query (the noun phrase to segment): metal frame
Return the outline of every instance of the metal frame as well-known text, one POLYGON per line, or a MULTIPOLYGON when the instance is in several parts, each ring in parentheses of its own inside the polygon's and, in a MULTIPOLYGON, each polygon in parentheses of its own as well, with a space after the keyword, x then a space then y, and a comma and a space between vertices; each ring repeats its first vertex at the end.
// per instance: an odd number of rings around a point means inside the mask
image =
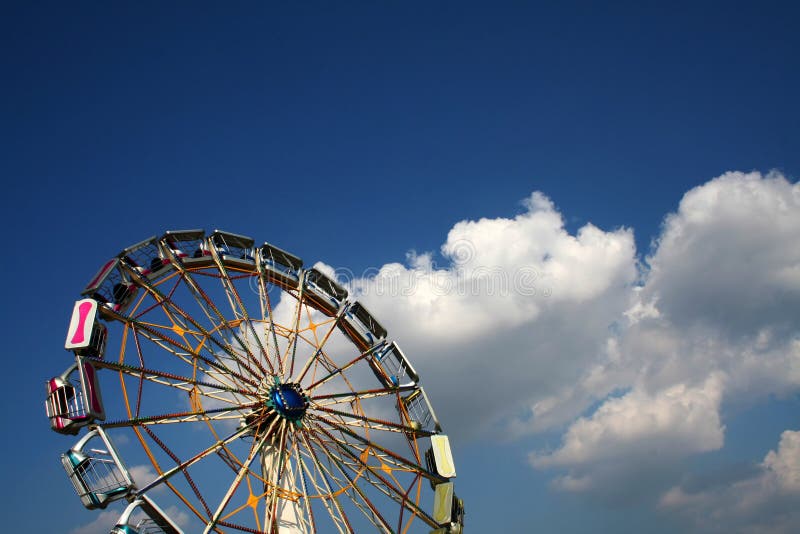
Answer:
POLYGON ((303 264, 302 259, 287 252, 266 242, 258 250, 259 263, 270 282, 288 290, 293 290, 298 288, 300 281, 300 274, 303 264))
POLYGON ((219 255, 220 259, 225 263, 237 268, 246 269, 255 269, 254 240, 249 237, 218 230, 215 230, 209 237, 209 243, 219 255))
POLYGON ((123 512, 110 532, 110 534, 183 534, 182 529, 171 519, 167 515, 155 502, 146 495, 143 494, 132 501, 123 512), (145 517, 132 524, 135 519, 134 514, 138 511, 144 512, 145 517))
POLYGON ((112 502, 127 497, 135 488, 134 483, 111 441, 101 427, 94 427, 71 448, 61 456, 63 466, 79 497, 86 508, 91 509, 102 509, 112 502), (88 442, 99 439, 106 449, 87 448, 88 442))
POLYGON ((386 339, 387 331, 360 302, 356 301, 347 305, 344 311, 343 319, 339 322, 339 326, 342 331, 361 351, 366 351, 386 339))
POLYGON ((204 230, 200 229, 192 230, 180 230, 168 231, 162 236, 160 240, 163 250, 168 258, 174 262, 178 262, 188 267, 205 267, 213 264, 213 259, 207 245, 204 230))
POLYGON ((105 419, 105 413, 100 392, 96 369, 89 360, 76 356, 76 362, 60 375, 51 379, 46 382, 47 397, 45 403, 46 414, 50 421, 51 429, 62 434, 77 434, 80 429, 96 421, 101 421, 105 419))
POLYGON ((314 268, 303 271, 301 259, 266 243, 256 251, 257 261, 239 257, 230 247, 252 250, 252 239, 218 230, 206 238, 203 230, 182 230, 138 243, 110 261, 84 292, 108 292, 110 283, 129 283, 134 297, 119 306, 100 303, 96 308, 109 325, 108 337, 114 340, 114 359, 91 359, 91 369, 104 369, 115 388, 103 392, 115 396, 112 406, 122 406, 110 421, 97 422, 86 437, 63 456, 64 466, 86 507, 101 508, 114 499, 126 497, 136 504, 155 488, 166 486, 171 492, 173 502, 202 522, 206 531, 278 532, 412 532, 420 527, 443 528, 433 517, 433 486, 448 482, 447 473, 425 461, 426 438, 442 431, 415 371, 396 343, 385 343, 386 331, 360 303, 346 304, 347 290, 314 268), (137 489, 103 431, 126 432, 151 462, 156 478, 137 489), (289 410, 267 402, 274 384, 292 384, 308 405, 289 410), (170 267, 155 277, 128 259, 134 251, 154 249, 170 267), (93 486, 81 465, 104 467, 119 475, 111 490, 93 486), (87 439, 106 440, 105 455, 83 450, 87 439), (225 485, 212 492, 202 482, 211 474, 225 485), (173 404, 176 396, 189 399, 189 405, 173 404), (185 431, 192 439, 175 439, 175 432, 185 431))
POLYGON ((311 306, 329 316, 337 314, 343 305, 348 295, 348 291, 332 279, 314 267, 304 271, 302 276, 304 293, 305 297, 311 306))
POLYGON ((136 295, 137 288, 123 272, 120 267, 120 259, 116 257, 105 263, 84 289, 81 294, 97 301, 113 312, 123 312, 133 301, 136 295))
POLYGON ((389 388, 394 388, 415 386, 419 381, 419 376, 396 342, 392 342, 383 346, 382 348, 372 353, 369 362, 372 369, 375 375, 384 387, 389 388), (402 380, 407 377, 409 381, 405 382, 402 380))
POLYGON ((441 427, 426 394, 422 386, 418 386, 410 394, 400 397, 399 401, 401 406, 401 411, 405 413, 412 428, 420 430, 424 430, 433 433, 437 433, 441 431, 441 427))
POLYGON ((169 259, 166 255, 161 246, 159 241, 155 235, 123 250, 119 255, 120 260, 135 270, 140 274, 144 275, 153 280, 157 279, 165 275, 175 268, 169 259))

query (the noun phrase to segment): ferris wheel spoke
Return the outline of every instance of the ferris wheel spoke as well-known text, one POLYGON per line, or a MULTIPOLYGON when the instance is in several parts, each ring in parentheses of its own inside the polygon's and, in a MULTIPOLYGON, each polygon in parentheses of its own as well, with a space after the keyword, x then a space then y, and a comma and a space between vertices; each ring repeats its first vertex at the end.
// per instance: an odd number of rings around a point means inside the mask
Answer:
POLYGON ((304 288, 305 284, 301 280, 294 315, 294 323, 291 332, 292 339, 291 339, 286 353, 285 358, 289 363, 289 367, 288 376, 293 376, 297 346, 299 335, 299 326, 303 308, 304 288), (291 350, 291 359, 289 362, 289 353, 291 350))
POLYGON ((131 326, 136 326, 141 333, 152 340, 154 338, 170 345, 174 348, 180 349, 183 352, 187 353, 224 373, 227 373, 252 386, 258 387, 258 383, 251 378, 247 378, 240 374, 230 369, 222 363, 218 361, 214 361, 201 355, 189 347, 173 339, 169 335, 162 333, 140 321, 131 317, 112 310, 106 310, 107 313, 119 321, 131 326))
POLYGON ((180 351, 204 362, 211 367, 213 367, 219 371, 232 375, 240 380, 253 386, 259 386, 256 382, 237 373, 222 363, 211 360, 203 356, 187 346, 175 340, 170 336, 161 332, 134 318, 110 310, 106 310, 112 317, 122 322, 131 327, 136 327, 139 333, 163 347, 170 346, 170 352, 177 354, 174 349, 180 349, 180 351))
MULTIPOLYGON (((350 449, 350 445, 337 440, 332 434, 319 425, 315 425, 317 429, 324 434, 343 452, 348 456, 369 470, 384 486, 390 490, 397 502, 419 517, 429 525, 434 528, 439 528, 438 523, 415 503, 406 497, 406 493, 389 481, 382 475, 378 471, 379 468, 369 465, 366 461, 362 460, 360 455, 355 453, 350 449)), ((360 437, 346 429, 340 428, 339 430, 363 441, 373 447, 406 464, 416 472, 423 475, 427 474, 431 478, 435 477, 437 482, 444 482, 444 480, 438 480, 440 477, 434 475, 414 464, 406 461, 397 455, 391 453, 385 449, 360 437)))
POLYGON ((164 472, 135 493, 138 496, 143 494, 147 491, 167 480, 179 472, 182 471, 206 457, 216 452, 221 448, 231 442, 243 435, 250 430, 249 425, 246 425, 239 428, 234 432, 222 440, 218 440, 213 444, 195 455, 188 460, 182 462, 178 465, 164 472))
POLYGON ((307 431, 300 434, 306 446, 306 449, 318 472, 326 490, 326 495, 323 499, 323 503, 331 518, 341 533, 343 531, 341 526, 345 527, 347 533, 354 534, 354 531, 346 514, 336 498, 326 471, 320 462, 318 457, 314 449, 309 440, 307 431), (334 514, 331 506, 336 510, 337 514, 334 514))
MULTIPOLYGON (((258 280, 259 294, 262 310, 262 318, 264 318, 264 311, 266 310, 266 319, 268 319, 269 331, 273 341, 273 345, 275 353, 278 374, 283 377, 285 373, 284 364, 280 354, 280 348, 279 348, 273 315, 273 309, 266 281, 266 276, 260 262, 259 265, 259 275, 258 280)), ((276 368, 273 365, 273 370, 276 368)))
POLYGON ((180 352, 160 339, 153 336, 147 332, 137 331, 135 325, 130 328, 134 331, 134 337, 139 355, 140 362, 143 362, 139 337, 140 335, 149 341, 175 356, 194 371, 198 370, 210 378, 212 378, 220 384, 227 386, 231 390, 239 390, 255 384, 244 383, 235 376, 228 373, 222 372, 218 368, 204 367, 202 364, 203 360, 196 358, 194 354, 189 354, 184 352, 180 352))
POLYGON ((250 466, 261 449, 268 436, 264 435, 257 443, 254 439, 253 445, 247 458, 241 467, 215 512, 206 525, 203 534, 208 534, 214 527, 217 523, 241 482, 244 477, 249 471, 250 466))
POLYGON ((375 526, 378 530, 382 530, 382 526, 375 517, 359 498, 361 495, 353 492, 359 488, 351 487, 350 479, 340 466, 342 460, 329 456, 328 452, 319 444, 317 444, 324 460, 320 462, 329 478, 334 482, 339 489, 336 490, 333 498, 337 500, 343 495, 349 498, 351 502, 364 516, 367 520, 375 526), (343 478, 341 479, 331 470, 335 468, 343 478), (327 468, 324 464, 327 464, 327 468))
MULTIPOLYGON (((432 435, 435 433, 420 429, 416 429, 405 425, 389 421, 333 409, 322 406, 316 406, 315 409, 332 415, 336 415, 343 418, 356 419, 366 424, 358 425, 365 428, 384 431, 401 432, 407 434, 415 434, 423 437, 432 435)), ((346 424, 342 419, 342 424, 346 424)))
MULTIPOLYGON (((218 268, 221 274, 221 281, 231 306, 234 315, 240 315, 248 326, 249 330, 255 341, 264 360, 270 367, 273 374, 274 369, 265 350, 248 314, 246 307, 243 302, 228 271, 215 248, 216 247, 212 247, 212 254, 215 259, 218 268)), ((264 376, 268 374, 266 370, 261 364, 259 360, 248 349, 248 354, 264 376)))
MULTIPOLYGON (((207 516, 211 516, 211 511, 187 469, 183 469, 182 473, 193 492, 195 496, 202 506, 207 516)), ((148 426, 141 427, 156 444, 176 463, 180 463, 180 459, 166 446, 148 426)), ((167 479, 165 483, 178 497, 198 518, 202 520, 203 516, 173 484, 167 479)), ((142 443, 146 451, 158 473, 161 474, 162 470, 143 440, 142 443)), ((140 440, 143 438, 137 428, 133 428, 140 440)))
POLYGON ((326 446, 323 440, 318 440, 317 443, 321 449, 332 462, 340 473, 348 482, 350 487, 361 499, 368 508, 369 512, 363 508, 355 499, 351 497, 354 503, 372 524, 390 534, 395 533, 386 520, 380 513, 376 507, 366 495, 362 489, 356 484, 356 480, 347 473, 349 466, 326 446))
MULTIPOLYGON (((177 464, 179 464, 179 468, 195 496, 202 506, 206 514, 204 518, 168 479, 163 481, 194 514, 203 522, 212 515, 211 510, 189 472, 186 463, 182 463, 178 456, 167 447, 148 426, 141 427, 162 450, 177 464)), ((146 446, 145 448, 159 475, 164 473, 146 446)), ((224 444, 221 448, 216 451, 218 454, 227 449, 224 444)), ((134 430, 138 433, 138 429, 134 428, 134 430)), ((147 485, 152 487, 152 484, 147 485)), ((226 525, 230 526, 237 527, 232 525, 226 525)))
POLYGON ((316 346, 316 350, 312 354, 307 360, 304 365, 296 380, 298 383, 302 381, 314 361, 319 359, 319 356, 324 354, 324 347, 336 328, 344 313, 344 307, 335 317, 322 339, 316 346))
POLYGON ((398 461, 367 446, 360 446, 356 443, 335 439, 333 440, 320 437, 320 441, 335 446, 346 446, 352 451, 359 452, 359 462, 352 463, 352 460, 343 459, 344 463, 351 467, 354 472, 360 469, 364 469, 363 464, 367 462, 364 458, 374 457, 380 462, 380 466, 369 466, 372 468, 379 468, 383 470, 389 469, 388 475, 400 486, 400 483, 392 473, 396 471, 407 473, 418 473, 418 470, 412 469, 405 464, 398 461))
MULTIPOLYGON (((305 444, 305 449, 304 454, 311 462, 314 467, 314 475, 303 461, 303 466, 309 478, 311 478, 316 491, 334 524, 340 533, 347 532, 353 532, 347 515, 337 498, 338 494, 343 490, 335 490, 331 482, 335 479, 327 468, 322 463, 314 450, 314 446, 308 438, 309 434, 306 429, 303 436, 303 440, 305 444), (322 487, 316 480, 317 476, 321 479, 322 487)), ((337 482, 337 487, 342 488, 337 482)))
MULTIPOLYGON (((418 473, 436 483, 447 482, 442 477, 431 472, 414 461, 409 460, 394 452, 362 436, 345 426, 331 419, 324 418, 317 414, 313 414, 313 419, 320 422, 349 437, 354 439, 365 446, 380 452, 393 459, 405 468, 418 473)), ((320 431, 337 443, 349 448, 355 444, 338 440, 331 434, 321 426, 317 425, 320 431)))
MULTIPOLYGON (((419 500, 419 489, 421 489, 419 483, 419 476, 417 475, 408 490, 404 493, 404 497, 400 498, 397 493, 390 492, 381 482, 373 479, 373 475, 371 471, 367 471, 364 476, 371 485, 374 488, 386 497, 400 505, 400 513, 398 519, 398 524, 397 531, 408 532, 410 524, 417 515, 409 508, 403 504, 408 501, 408 493, 412 490, 415 485, 418 488, 417 495, 417 500, 419 500), (411 511, 412 518, 407 521, 405 529, 402 528, 404 511, 411 511)), ((353 470, 355 470, 353 466, 348 466, 353 470)))
MULTIPOLYGON (((336 376, 341 374, 356 364, 369 356, 379 349, 379 346, 374 346, 363 352, 355 358, 340 367, 338 367, 327 375, 313 383, 306 388, 308 392, 312 391, 317 387, 325 383, 336 376)), ((302 375, 298 378, 298 382, 302 379, 302 375)), ((319 348, 320 352, 323 349, 319 348)))
MULTIPOLYGON (((338 438, 332 435, 323 435, 319 434, 318 438, 321 443, 327 443, 339 449, 348 451, 348 455, 349 460, 342 459, 343 463, 349 466, 355 472, 362 470, 369 472, 379 469, 387 473, 397 485, 394 489, 398 491, 401 484, 393 474, 394 471, 405 472, 417 472, 417 470, 410 468, 405 464, 383 454, 369 446, 359 446, 359 444, 338 438), (370 456, 374 457, 380 462, 380 466, 369 465, 368 460, 370 456), (349 453, 358 453, 358 457, 354 462, 352 457, 349 453)), ((323 428, 315 424, 315 427, 320 434, 323 430, 323 428)))
POLYGON ((256 391, 229 386, 224 384, 194 379, 176 374, 144 367, 125 364, 107 360, 92 359, 94 367, 115 370, 133 377, 152 381, 159 384, 187 391, 199 387, 217 390, 230 393, 235 393, 253 398, 257 395, 256 391))
POLYGON ((414 390, 417 386, 401 386, 396 388, 383 388, 327 394, 315 395, 311 395, 312 406, 326 406, 344 403, 349 403, 354 401, 385 396, 395 396, 401 393, 414 390), (318 402, 320 401, 329 401, 327 402, 318 402))
POLYGON ((310 502, 308 490, 308 485, 304 471, 304 467, 302 458, 301 449, 299 443, 294 448, 296 458, 295 462, 297 474, 301 482, 300 486, 305 510, 311 532, 316 532, 315 522, 314 518, 313 509, 310 502))
MULTIPOLYGON (((116 370, 123 375, 138 379, 138 389, 141 390, 145 381, 181 391, 191 396, 201 395, 207 398, 231 404, 241 405, 256 396, 254 392, 211 382, 194 380, 160 371, 110 362, 105 362, 98 366, 116 370), (244 396, 245 400, 239 398, 238 394, 244 396)), ((136 405, 141 405, 141 394, 137 390, 136 405)))
MULTIPOLYGON (((406 499, 402 493, 399 488, 393 486, 382 477, 379 481, 375 476, 377 473, 373 467, 365 465, 363 462, 349 462, 341 458, 337 458, 337 464, 348 469, 353 472, 355 476, 364 480, 370 484, 374 489, 389 499, 400 505, 402 510, 407 508, 414 513, 412 509, 406 506, 406 499)), ((319 438, 319 444, 324 444, 325 440, 319 438)), ((399 523, 397 531, 399 532, 402 526, 399 523)), ((335 442, 328 442, 332 444, 341 445, 335 442)), ((358 490, 359 489, 356 485, 354 488, 358 490)), ((392 527, 388 527, 390 531, 392 527)))
MULTIPOLYGON (((261 374, 250 367, 245 360, 240 359, 240 354, 227 342, 218 338, 210 331, 206 329, 184 311, 179 308, 176 304, 170 301, 170 306, 180 311, 181 314, 185 316, 192 326, 198 330, 200 340, 207 340, 217 347, 236 362, 237 365, 245 368, 251 377, 260 377, 261 374)), ((205 347, 210 351, 213 356, 219 356, 209 348, 205 347)), ((231 329, 226 323, 222 326, 230 331, 231 329)), ((219 326, 215 329, 219 330, 219 326)))
POLYGON ((163 424, 204 421, 205 419, 216 420, 235 418, 240 418, 240 416, 228 417, 217 416, 213 417, 208 417, 213 414, 227 414, 234 411, 240 411, 258 406, 260 402, 255 402, 248 405, 244 405, 197 411, 179 412, 148 416, 139 416, 127 419, 106 422, 99 425, 105 429, 113 428, 139 426, 159 424, 163 424))
MULTIPOLYGON (((185 269, 181 262, 176 262, 176 266, 181 272, 183 281, 197 303, 212 323, 219 321, 218 326, 224 327, 237 342, 241 348, 247 355, 250 360, 262 371, 262 375, 267 373, 261 366, 260 363, 234 329, 230 327, 228 321, 194 278, 189 271, 185 269), (212 312, 217 317, 216 321, 212 316, 212 312)), ((218 346, 230 356, 238 361, 238 357, 233 349, 229 344, 220 342, 208 333, 209 338, 218 346)), ((251 376, 259 376, 257 372, 252 371, 246 363, 242 362, 243 366, 249 369, 251 376)), ((205 333, 203 328, 192 319, 190 317, 186 317, 201 330, 205 333)))
MULTIPOLYGON (((221 318, 224 324, 218 326, 214 329, 219 331, 221 326, 230 332, 248 354, 250 356, 249 360, 254 361, 261 372, 256 371, 244 360, 240 359, 240 355, 230 344, 223 340, 218 339, 212 332, 206 329, 195 320, 186 312, 173 302, 169 301, 170 306, 179 311, 182 316, 186 317, 193 327, 197 329, 202 338, 208 340, 230 357, 234 359, 237 365, 246 369, 250 376, 255 377, 259 377, 266 373, 266 372, 255 357, 253 357, 249 350, 242 341, 238 337, 225 319, 221 318)), ((212 354, 216 355, 212 350, 212 354)))
MULTIPOLYGON (((310 480, 317 494, 320 498, 322 505, 332 520, 335 527, 340 534, 346 534, 346 529, 342 527, 346 524, 339 514, 339 510, 330 502, 334 500, 327 497, 331 494, 331 490, 325 485, 321 486, 317 481, 314 473, 302 459, 301 453, 301 473, 305 473, 305 479, 310 480)), ((314 461, 310 453, 305 454, 311 460, 315 471, 319 473, 319 469, 314 461)), ((313 508, 309 508, 311 510, 313 518, 313 508)), ((315 528, 312 532, 318 532, 315 528)))

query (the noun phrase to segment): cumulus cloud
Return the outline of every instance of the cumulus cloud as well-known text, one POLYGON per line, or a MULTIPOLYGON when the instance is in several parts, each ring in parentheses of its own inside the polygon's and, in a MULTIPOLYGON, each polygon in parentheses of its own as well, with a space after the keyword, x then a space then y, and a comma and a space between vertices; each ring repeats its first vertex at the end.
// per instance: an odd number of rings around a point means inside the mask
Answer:
POLYGON ((617 504, 630 504, 647 499, 674 480, 675 472, 689 455, 716 450, 722 447, 724 442, 724 428, 719 413, 723 382, 722 376, 712 375, 704 383, 694 386, 677 384, 653 393, 637 388, 621 396, 608 399, 589 417, 581 417, 570 425, 559 448, 549 452, 534 452, 529 455, 530 464, 537 469, 556 468, 567 469, 567 473, 556 477, 551 484, 555 489, 568 492, 590 494, 602 501, 617 504))
POLYGON ((70 530, 70 534, 107 534, 114 526, 121 513, 112 509, 102 511, 89 523, 74 528, 70 530))
MULTIPOLYGON (((158 477, 157 476, 152 466, 148 464, 140 464, 128 468, 129 473, 137 487, 142 488, 158 477)), ((163 492, 166 487, 164 484, 160 484, 149 490, 148 494, 163 492)))
POLYGON ((676 212, 667 216, 661 233, 643 267, 640 286, 630 289, 628 309, 620 314, 602 352, 587 365, 579 381, 562 384, 561 390, 530 404, 531 421, 514 423, 517 430, 540 430, 575 416, 557 450, 532 453, 531 462, 537 468, 562 468, 567 472, 556 479, 555 486, 564 491, 594 493, 605 498, 617 490, 624 496, 654 494, 667 483, 688 456, 721 448, 725 439, 720 410, 724 402, 740 403, 770 394, 786 394, 797 390, 800 365, 800 342, 796 310, 800 304, 800 280, 795 276, 800 252, 800 187, 779 175, 728 173, 686 193, 676 212), (593 404, 599 405, 593 414, 580 414, 593 404))
POLYGON ((557 392, 561 385, 577 381, 584 369, 603 354, 610 327, 628 306, 630 289, 637 278, 635 248, 632 231, 624 228, 605 231, 589 224, 572 234, 566 231, 562 217, 550 199, 536 192, 524 202, 525 211, 515 217, 458 222, 450 231, 440 251, 445 265, 437 265, 434 254, 410 254, 405 263, 385 264, 369 276, 350 280, 351 292, 364 302, 395 338, 420 372, 431 400, 449 432, 460 436, 477 435, 490 429, 509 435, 520 432, 510 427, 508 415, 557 392))
POLYGON ((800 384, 800 341, 798 337, 800 292, 800 187, 781 175, 731 172, 686 192, 675 212, 666 216, 660 233, 644 261, 637 253, 631 228, 601 229, 589 223, 573 234, 565 229, 562 215, 548 197, 536 192, 523 203, 524 211, 515 217, 461 221, 453 226, 437 254, 410 252, 405 261, 382 265, 366 277, 348 277, 351 292, 369 307, 414 362, 446 430, 458 438, 504 436, 509 440, 528 434, 565 428, 559 448, 531 453, 532 467, 556 472, 555 488, 608 498, 654 497, 673 485, 690 456, 720 449, 726 440, 722 409, 726 402, 745 402, 764 395, 793 393, 800 384), (609 497, 608 485, 620 491, 609 497))
POLYGON ((648 260, 650 267, 644 296, 657 299, 659 309, 672 323, 681 327, 709 326, 719 333, 733 339, 757 335, 760 330, 767 329, 779 335, 798 330, 800 320, 796 313, 786 313, 800 305, 800 185, 790 183, 781 175, 772 173, 764 177, 755 172, 746 174, 731 172, 686 192, 676 212, 668 216, 654 253, 648 260))
POLYGON ((562 446, 551 453, 531 453, 530 460, 535 467, 576 466, 590 466, 597 463, 624 458, 628 465, 632 457, 649 456, 656 462, 662 462, 664 458, 719 449, 724 443, 724 428, 720 421, 718 410, 721 398, 722 380, 719 376, 712 376, 702 385, 695 387, 678 384, 652 394, 638 389, 604 402, 591 417, 583 417, 574 422, 565 434, 562 446))
POLYGON ((737 480, 694 487, 690 484, 675 486, 664 493, 660 500, 660 506, 663 510, 683 516, 688 522, 689 527, 705 532, 784 533, 796 532, 800 519, 800 431, 787 431, 782 433, 777 450, 769 451, 762 462, 751 472, 737 480))

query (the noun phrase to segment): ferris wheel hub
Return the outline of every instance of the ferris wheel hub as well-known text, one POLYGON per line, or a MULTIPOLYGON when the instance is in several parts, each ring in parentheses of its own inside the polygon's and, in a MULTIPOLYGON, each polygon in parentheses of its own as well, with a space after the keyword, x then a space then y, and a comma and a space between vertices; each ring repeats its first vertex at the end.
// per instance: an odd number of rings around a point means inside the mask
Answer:
POLYGON ((281 416, 293 422, 299 421, 304 415, 308 407, 308 400, 299 384, 295 383, 275 384, 270 391, 268 401, 272 408, 276 410, 281 416))

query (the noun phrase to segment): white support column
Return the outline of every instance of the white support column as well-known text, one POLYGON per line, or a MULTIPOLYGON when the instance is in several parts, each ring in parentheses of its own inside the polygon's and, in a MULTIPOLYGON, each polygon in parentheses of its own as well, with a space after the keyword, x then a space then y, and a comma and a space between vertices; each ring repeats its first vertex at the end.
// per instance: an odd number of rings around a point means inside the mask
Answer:
MULTIPOLYGON (((292 467, 290 455, 286 454, 283 459, 285 463, 281 479, 279 483, 280 492, 277 496, 276 516, 277 520, 277 534, 308 534, 301 501, 285 497, 299 493, 295 484, 295 473, 292 467)), ((272 440, 267 440, 261 450, 261 466, 263 478, 272 484, 276 483, 280 461, 280 451, 279 434, 277 431, 272 440)), ((265 489, 265 508, 264 531, 271 532, 272 526, 272 511, 273 487, 268 485, 265 489)), ((292 429, 287 429, 288 434, 292 429)))

